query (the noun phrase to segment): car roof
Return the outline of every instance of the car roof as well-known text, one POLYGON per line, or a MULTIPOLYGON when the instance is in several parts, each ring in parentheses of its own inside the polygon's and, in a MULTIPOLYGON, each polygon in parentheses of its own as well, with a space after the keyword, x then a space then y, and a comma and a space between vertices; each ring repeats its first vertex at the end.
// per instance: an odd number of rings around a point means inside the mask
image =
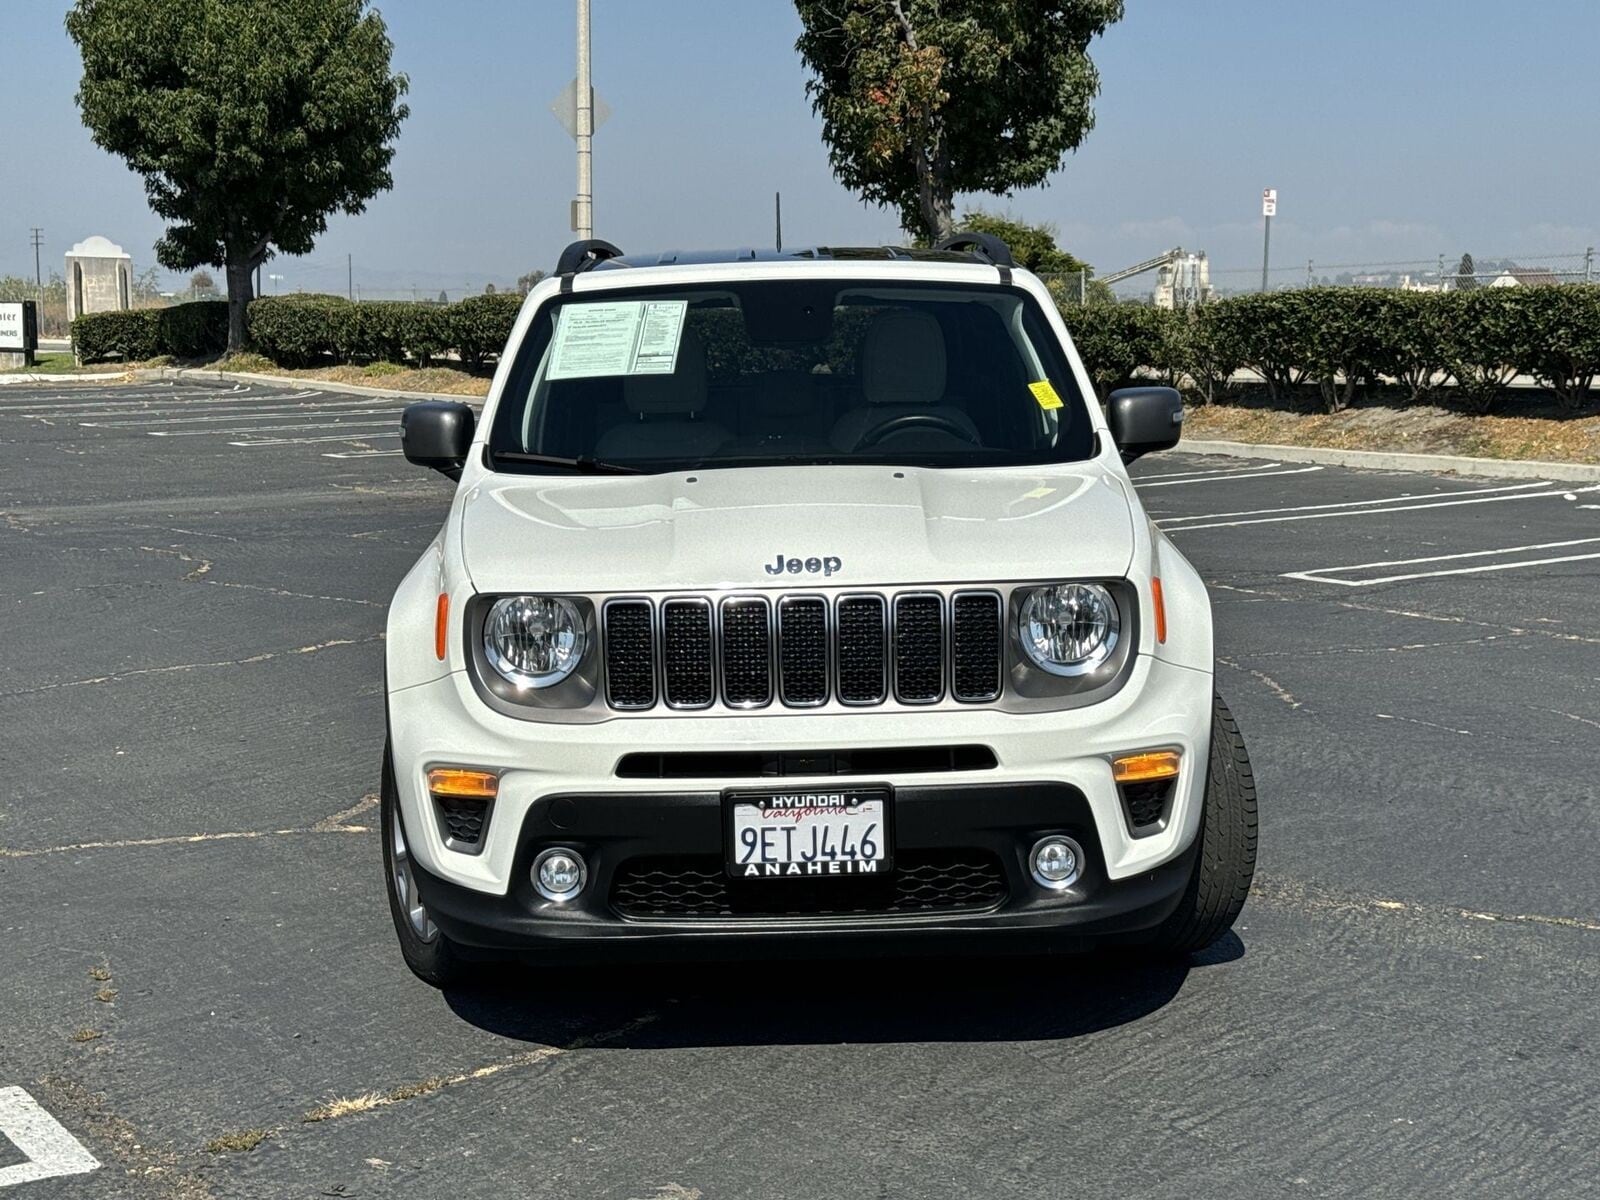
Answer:
POLYGON ((607 258, 595 264, 592 269, 599 270, 669 266, 763 263, 770 264, 839 261, 870 263, 918 262, 971 264, 980 260, 966 252, 890 246, 853 247, 812 246, 790 250, 745 248, 683 251, 677 250, 607 258))

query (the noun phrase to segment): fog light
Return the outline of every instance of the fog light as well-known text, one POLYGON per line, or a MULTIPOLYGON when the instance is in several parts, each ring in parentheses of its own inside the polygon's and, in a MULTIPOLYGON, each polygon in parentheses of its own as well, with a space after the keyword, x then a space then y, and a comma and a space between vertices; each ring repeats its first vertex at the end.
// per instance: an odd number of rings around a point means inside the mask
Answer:
POLYGON ((587 872, 583 859, 577 851, 565 848, 552 848, 540 852, 533 865, 532 877, 535 888, 542 897, 559 903, 570 900, 580 893, 586 882, 587 872))
POLYGON ((1051 836, 1040 840, 1033 848, 1030 857, 1031 872, 1035 881, 1044 889, 1059 891, 1070 887, 1081 877, 1083 862, 1083 850, 1073 839, 1061 836, 1051 836))

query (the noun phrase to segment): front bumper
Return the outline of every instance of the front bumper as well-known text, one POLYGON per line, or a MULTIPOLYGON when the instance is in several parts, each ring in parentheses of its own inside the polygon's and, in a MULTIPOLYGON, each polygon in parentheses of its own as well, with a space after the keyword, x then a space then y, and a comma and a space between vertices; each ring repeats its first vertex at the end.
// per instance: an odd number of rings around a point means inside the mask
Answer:
MULTIPOLYGON (((741 889, 751 912, 696 916, 634 916, 619 898, 617 883, 638 860, 721 864, 725 801, 720 790, 546 797, 529 808, 519 829, 511 885, 505 895, 488 895, 420 870, 419 888, 431 916, 445 934, 461 945, 497 952, 522 951, 563 958, 615 955, 630 958, 686 953, 709 958, 739 952, 756 940, 781 934, 785 955, 814 951, 831 954, 879 947, 891 936, 897 949, 915 953, 922 948, 1059 949, 1106 938, 1135 938, 1173 911, 1192 873, 1194 846, 1159 867, 1113 883, 1097 848, 1094 815, 1085 795, 1067 784, 1039 782, 917 786, 897 788, 893 800, 895 854, 901 863, 951 850, 993 862, 1000 872, 994 897, 954 911, 875 911, 871 903, 846 911, 774 913, 767 900, 783 908, 795 888, 808 888, 825 910, 834 896, 862 897, 853 880, 708 882, 703 887, 741 889), (1032 882, 1025 855, 1038 838, 1052 833, 1073 836, 1085 850, 1084 875, 1065 892, 1049 892, 1032 882), (577 849, 589 865, 589 883, 575 900, 558 904, 541 898, 530 884, 530 867, 539 850, 556 845, 577 849)), ((891 879, 860 886, 890 888, 891 879)))
MULTIPOLYGON (((462 924, 517 925, 528 912, 515 907, 552 801, 570 814, 560 832, 626 839, 678 835, 675 812, 718 803, 724 790, 772 786, 772 778, 692 778, 655 781, 618 777, 622 757, 639 752, 704 751, 824 752, 954 745, 986 746, 997 764, 991 768, 842 778, 829 775, 783 777, 784 788, 887 784, 909 814, 929 798, 952 830, 1071 826, 1108 884, 1136 884, 1184 856, 1198 828, 1211 730, 1212 674, 1139 654, 1124 687, 1104 701, 1076 709, 1022 714, 981 707, 961 711, 867 710, 839 713, 768 710, 756 713, 708 713, 688 719, 632 715, 594 724, 556 724, 512 718, 484 706, 463 671, 389 693, 388 709, 397 793, 413 860, 431 882, 446 923, 459 911, 462 924), (498 771, 499 791, 476 854, 447 846, 424 779, 432 766, 463 766, 498 771), (1167 816, 1158 829, 1132 830, 1110 770, 1113 755, 1155 748, 1177 749, 1185 760, 1167 816), (1029 806, 1071 793, 1071 810, 1039 811, 1029 806), (1002 818, 987 812, 995 802, 1008 809, 1002 818), (474 923, 474 912, 496 918, 474 923)), ((988 917, 989 925, 1056 920, 1007 907, 988 917)), ((719 841, 704 842, 699 816, 684 819, 699 854, 721 853, 719 841)), ((897 915, 893 928, 909 928, 913 919, 897 915)))

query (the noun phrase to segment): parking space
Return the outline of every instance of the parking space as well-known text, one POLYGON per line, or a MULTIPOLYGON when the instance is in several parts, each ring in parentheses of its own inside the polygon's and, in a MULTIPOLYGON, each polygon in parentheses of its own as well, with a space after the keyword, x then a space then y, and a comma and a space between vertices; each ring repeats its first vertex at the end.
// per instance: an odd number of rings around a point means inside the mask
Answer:
POLYGON ((373 822, 382 733, 382 626, 388 595, 438 527, 451 487, 398 458, 395 403, 315 391, 135 384, 118 387, 0 388, 0 596, 6 631, 0 681, 0 1197, 577 1196, 614 1199, 1125 1195, 1568 1197, 1593 1194, 1600 1111, 1592 1014, 1600 997, 1600 788, 1589 765, 1600 751, 1600 488, 1163 454, 1135 468, 1147 508, 1209 580, 1218 626, 1218 682, 1248 737, 1263 801, 1259 883, 1234 937, 1189 966, 1145 967, 1116 958, 835 965, 786 963, 505 974, 496 987, 441 995, 412 980, 393 945, 373 822))
POLYGON ((214 384, 162 381, 111 389, 74 386, 17 388, 0 398, 0 429, 15 422, 30 422, 83 437, 92 431, 105 440, 170 439, 173 451, 209 453, 223 447, 254 452, 299 447, 314 447, 313 453, 336 460, 399 455, 396 417, 405 400, 321 390, 311 386, 294 391, 248 383, 214 384))

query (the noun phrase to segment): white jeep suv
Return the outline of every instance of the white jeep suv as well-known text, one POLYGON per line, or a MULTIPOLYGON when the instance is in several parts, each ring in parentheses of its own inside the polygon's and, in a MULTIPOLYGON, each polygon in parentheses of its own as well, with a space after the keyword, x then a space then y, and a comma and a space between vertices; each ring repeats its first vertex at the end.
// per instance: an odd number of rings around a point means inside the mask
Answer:
POLYGON ((484 406, 418 402, 402 418, 405 456, 460 481, 444 527, 398 587, 388 617, 382 828, 389 894, 404 959, 422 979, 446 986, 483 958, 695 956, 1080 947, 1109 940, 1186 953, 1222 937, 1245 901, 1256 856, 1256 797, 1240 733, 1214 692, 1211 614, 1202 579, 1144 514, 1123 464, 1177 442, 1183 408, 1175 390, 1151 387, 1115 392, 1103 413, 1048 291, 993 238, 963 234, 930 251, 883 248, 628 257, 604 241, 576 243, 524 303, 484 406))

